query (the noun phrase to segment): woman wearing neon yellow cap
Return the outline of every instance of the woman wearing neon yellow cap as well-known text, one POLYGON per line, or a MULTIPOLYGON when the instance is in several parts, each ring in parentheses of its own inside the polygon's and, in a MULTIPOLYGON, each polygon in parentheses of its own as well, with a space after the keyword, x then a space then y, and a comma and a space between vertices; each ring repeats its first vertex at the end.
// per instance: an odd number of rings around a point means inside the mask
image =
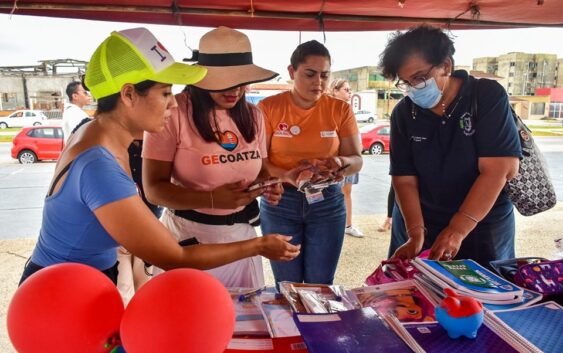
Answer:
POLYGON ((137 28, 113 33, 98 48, 91 58, 84 82, 99 103, 95 118, 70 137, 56 167, 54 177, 44 204, 43 219, 38 242, 22 276, 22 281, 41 268, 63 262, 83 263, 98 268, 116 282, 116 249, 120 244, 137 256, 162 268, 191 267, 203 269, 213 268, 250 256, 261 255, 272 259, 290 260, 299 254, 299 248, 288 243, 289 237, 279 235, 226 244, 179 246, 167 230, 151 213, 139 196, 129 168, 127 149, 136 135, 143 131, 161 131, 177 104, 171 90, 171 84, 192 84, 202 79, 206 73, 205 68, 176 63, 162 44, 145 28, 137 28))

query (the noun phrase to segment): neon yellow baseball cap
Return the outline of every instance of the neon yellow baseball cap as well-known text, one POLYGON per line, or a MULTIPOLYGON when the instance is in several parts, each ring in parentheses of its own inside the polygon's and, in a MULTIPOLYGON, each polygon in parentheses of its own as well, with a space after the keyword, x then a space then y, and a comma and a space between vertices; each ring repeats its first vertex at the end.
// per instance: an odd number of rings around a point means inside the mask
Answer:
POLYGON ((92 95, 97 99, 103 98, 119 92, 126 83, 135 84, 146 80, 150 80, 161 83, 176 84, 193 84, 201 80, 207 74, 207 69, 198 65, 189 65, 175 62, 172 56, 147 28, 136 28, 112 32, 110 36, 101 43, 92 56, 86 70, 85 83, 92 95))

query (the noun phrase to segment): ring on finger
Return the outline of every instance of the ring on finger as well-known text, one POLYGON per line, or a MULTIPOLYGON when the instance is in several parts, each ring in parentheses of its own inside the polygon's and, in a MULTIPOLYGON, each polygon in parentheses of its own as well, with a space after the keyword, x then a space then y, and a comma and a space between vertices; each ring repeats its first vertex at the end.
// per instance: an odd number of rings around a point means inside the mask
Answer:
POLYGON ((443 254, 443 257, 447 259, 451 259, 452 258, 452 254, 448 252, 447 252, 443 254))

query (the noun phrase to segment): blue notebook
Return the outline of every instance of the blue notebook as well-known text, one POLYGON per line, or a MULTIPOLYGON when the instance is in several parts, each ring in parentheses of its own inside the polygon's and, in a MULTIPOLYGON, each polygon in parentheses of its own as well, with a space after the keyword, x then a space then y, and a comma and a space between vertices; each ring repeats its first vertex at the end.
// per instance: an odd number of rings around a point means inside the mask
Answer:
POLYGON ((493 273, 472 260, 468 259, 449 261, 438 261, 416 258, 413 263, 421 272, 431 277, 436 277, 440 280, 446 283, 454 289, 472 296, 478 299, 487 299, 499 301, 506 300, 511 300, 521 302, 521 298, 523 293, 522 289, 509 282, 493 273))
POLYGON ((413 353, 410 349, 393 330, 387 326, 372 308, 366 308, 340 312, 331 314, 302 314, 294 313, 294 320, 307 346, 309 353, 340 353, 344 352, 363 353, 383 352, 390 353, 413 353))
POLYGON ((447 353, 453 352, 458 353, 515 353, 519 352, 493 331, 483 324, 479 329, 476 339, 471 339, 464 337, 457 339, 453 339, 449 338, 446 332, 438 322, 431 323, 406 323, 402 325, 424 350, 429 353, 433 352, 438 353, 442 352, 447 353))
POLYGON ((553 302, 547 302, 532 306, 504 311, 498 311, 491 314, 499 319, 506 325, 533 344, 542 351, 546 353, 559 353, 563 352, 563 307, 553 302))

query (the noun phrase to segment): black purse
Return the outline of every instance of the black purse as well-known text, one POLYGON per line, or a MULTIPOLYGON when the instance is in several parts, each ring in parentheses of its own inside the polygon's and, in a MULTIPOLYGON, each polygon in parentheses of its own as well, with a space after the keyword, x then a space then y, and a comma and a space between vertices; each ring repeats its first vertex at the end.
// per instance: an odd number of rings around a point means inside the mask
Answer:
MULTIPOLYGON (((531 132, 521 119, 511 107, 512 116, 518 130, 523 156, 520 161, 518 175, 514 178, 508 181, 505 187, 506 192, 519 213, 525 216, 530 216, 548 210, 555 206, 557 201, 555 191, 549 173, 547 164, 543 155, 533 139, 531 132)), ((471 109, 471 115, 473 119, 477 120, 477 103, 479 80, 475 80, 473 90, 471 109)))

